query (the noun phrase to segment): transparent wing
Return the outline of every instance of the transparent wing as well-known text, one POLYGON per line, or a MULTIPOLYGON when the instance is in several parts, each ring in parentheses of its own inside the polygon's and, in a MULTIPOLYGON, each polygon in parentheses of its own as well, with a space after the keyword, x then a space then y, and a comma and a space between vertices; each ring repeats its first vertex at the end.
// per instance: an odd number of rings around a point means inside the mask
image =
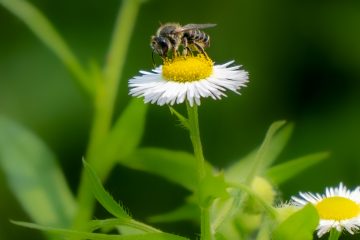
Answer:
POLYGON ((187 24, 176 30, 175 32, 181 32, 197 29, 202 29, 214 27, 216 26, 216 24, 212 24, 208 23, 206 24, 187 24))

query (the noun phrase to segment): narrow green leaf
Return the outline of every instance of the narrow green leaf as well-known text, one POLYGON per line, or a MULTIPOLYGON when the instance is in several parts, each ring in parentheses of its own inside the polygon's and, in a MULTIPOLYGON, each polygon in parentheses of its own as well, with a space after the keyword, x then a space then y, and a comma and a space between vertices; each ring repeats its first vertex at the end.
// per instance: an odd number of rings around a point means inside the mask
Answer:
POLYGON ((265 219, 265 221, 263 221, 261 225, 255 240, 271 240, 270 231, 271 233, 272 226, 272 222, 269 222, 271 221, 265 219))
POLYGON ((285 125, 285 121, 277 121, 271 125, 260 147, 257 148, 245 157, 237 161, 232 165, 225 169, 225 178, 232 182, 240 182, 249 181, 256 175, 261 175, 265 169, 273 163, 282 151, 286 145, 292 133, 293 129, 293 124, 289 124, 285 125))
POLYGON ((181 114, 172 107, 170 105, 169 107, 171 114, 175 115, 183 126, 188 129, 189 129, 189 123, 188 119, 181 114))
POLYGON ((220 225, 222 229, 226 228, 228 227, 223 225, 231 225, 231 222, 229 221, 228 220, 230 216, 234 216, 235 215, 234 208, 234 202, 239 201, 239 194, 236 194, 235 191, 231 191, 231 197, 224 199, 216 199, 212 204, 210 218, 211 216, 211 224, 217 233, 219 230, 220 225), (224 224, 225 221, 227 221, 227 224, 224 224))
POLYGON ((271 146, 273 138, 279 129, 284 126, 286 122, 284 121, 278 121, 274 123, 273 123, 270 127, 266 134, 265 138, 255 156, 254 162, 252 167, 247 175, 246 181, 247 183, 251 183, 253 178, 257 175, 258 175, 260 171, 264 169, 264 167, 269 165, 269 156, 272 149, 271 146))
POLYGON ((122 159, 126 157, 134 151, 139 144, 142 138, 144 130, 146 117, 147 107, 140 99, 133 98, 130 102, 119 118, 118 118, 113 127, 107 139, 104 147, 106 148, 104 151, 108 159, 122 159))
POLYGON ((276 184, 280 184, 295 176, 306 169, 320 162, 329 157, 329 153, 327 152, 320 152, 322 153, 317 153, 308 155, 294 159, 278 165, 274 166, 267 170, 266 175, 276 184))
POLYGON ((273 240, 313 240, 313 233, 318 225, 319 221, 319 217, 317 211, 313 205, 309 204, 300 210, 292 215, 283 222, 274 230, 273 235, 273 240))
POLYGON ((187 238, 171 234, 165 233, 148 233, 132 235, 113 235, 109 234, 95 233, 83 232, 65 229, 49 227, 39 225, 31 223, 13 221, 14 224, 25 227, 39 230, 43 231, 60 236, 68 238, 75 238, 91 240, 186 240, 187 238))
POLYGON ((144 171, 151 173, 156 174, 163 177, 184 187, 192 191, 196 191, 197 185, 196 187, 197 179, 196 160, 192 154, 180 151, 176 151, 164 149, 156 148, 144 148, 136 150, 132 155, 122 161, 121 160, 121 164, 133 169, 144 171))
POLYGON ((151 222, 155 223, 172 222, 180 221, 185 220, 190 220, 197 221, 200 215, 200 210, 198 205, 194 203, 190 202, 183 205, 176 209, 169 212, 153 216, 148 219, 151 222))
POLYGON ((73 216, 76 204, 74 199, 54 155, 42 141, 32 133, 12 121, 0 116, 0 164, 5 174, 10 187, 17 199, 24 209, 35 222, 42 224, 65 227, 70 226, 73 216))
POLYGON ((48 46, 62 62, 66 65, 76 78, 81 87, 83 87, 85 91, 92 94, 94 89, 93 82, 90 82, 86 72, 82 67, 77 59, 65 42, 61 36, 50 22, 40 11, 27 1, 23 0, 0 0, 0 4, 1 4, 11 12, 25 23, 44 44, 48 46))
POLYGON ((96 198, 99 202, 108 212, 112 214, 116 217, 120 219, 127 219, 131 218, 128 214, 124 209, 124 208, 117 203, 110 194, 106 191, 102 185, 100 180, 97 176, 95 172, 91 167, 89 164, 84 161, 83 160, 84 167, 87 174, 92 184, 92 189, 94 194, 96 198))
POLYGON ((134 229, 137 233, 156 232, 161 232, 161 231, 143 223, 137 221, 133 219, 123 218, 119 219, 112 219, 96 220, 92 220, 89 225, 89 229, 92 231, 103 228, 112 228, 120 226, 124 226, 130 229, 134 232, 134 229))

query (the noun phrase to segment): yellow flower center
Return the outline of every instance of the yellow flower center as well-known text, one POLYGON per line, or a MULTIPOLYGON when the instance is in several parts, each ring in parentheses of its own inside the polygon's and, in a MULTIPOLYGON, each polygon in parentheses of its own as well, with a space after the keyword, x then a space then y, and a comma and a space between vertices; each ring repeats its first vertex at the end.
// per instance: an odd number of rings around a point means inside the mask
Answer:
POLYGON ((321 219, 330 220, 339 220, 337 221, 343 220, 350 219, 359 215, 360 213, 360 205, 355 202, 347 198, 338 196, 333 196, 335 197, 329 197, 322 200, 318 203, 315 206, 318 212, 321 219))
POLYGON ((166 59, 162 67, 162 74, 165 79, 178 82, 188 82, 195 81, 209 77, 212 73, 213 69, 213 63, 211 59, 201 54, 194 56, 177 56, 172 59, 166 59))

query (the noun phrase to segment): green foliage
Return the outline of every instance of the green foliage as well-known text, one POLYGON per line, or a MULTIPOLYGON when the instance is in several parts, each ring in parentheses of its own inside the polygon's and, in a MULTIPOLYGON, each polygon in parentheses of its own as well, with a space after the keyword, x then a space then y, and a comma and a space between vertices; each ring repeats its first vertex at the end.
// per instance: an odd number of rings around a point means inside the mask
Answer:
POLYGON ((141 140, 144 130, 145 122, 146 118, 147 106, 142 103, 139 99, 133 99, 118 118, 115 123, 110 132, 104 141, 99 147, 98 152, 95 156, 95 158, 102 158, 101 165, 107 165, 111 166, 118 160, 120 163, 137 148, 141 140))
POLYGON ((128 213, 124 210, 124 208, 120 206, 104 188, 101 183, 100 179, 96 176, 96 174, 89 164, 88 164, 84 161, 83 160, 85 170, 87 174, 90 179, 92 186, 92 190, 96 198, 108 212, 120 219, 127 218, 125 219, 129 219, 131 218, 128 213))
POLYGON ((158 222, 173 222, 187 220, 191 220, 195 222, 198 220, 198 216, 200 215, 200 210, 197 204, 196 204, 192 202, 188 202, 176 209, 166 213, 160 214, 153 216, 148 219, 151 222, 157 223, 158 222))
POLYGON ((249 154, 244 158, 237 161, 232 165, 225 169, 225 176, 228 181, 235 182, 240 182, 247 181, 249 184, 254 177, 254 176, 263 174, 266 168, 274 162, 286 145, 290 137, 293 130, 293 125, 289 124, 285 125, 285 121, 279 121, 272 124, 268 130, 264 139, 261 145, 256 149, 249 154))
POLYGON ((148 233, 132 235, 115 235, 99 233, 94 233, 77 231, 58 228, 48 227, 30 223, 22 222, 14 222, 13 223, 24 227, 31 228, 47 232, 51 234, 68 238, 74 238, 93 240, 186 240, 187 238, 182 237, 171 234, 165 233, 148 233))
POLYGON ((196 164, 195 159, 193 155, 182 151, 176 151, 158 148, 139 148, 131 155, 120 163, 131 168, 159 175, 188 189, 195 192, 197 179, 196 170, 196 164), (169 171, 169 169, 176 169, 176 171, 169 171))
POLYGON ((228 185, 225 181, 224 177, 222 173, 215 175, 214 175, 210 173, 206 174, 204 179, 201 181, 199 189, 199 197, 200 205, 203 206, 208 206, 215 199, 219 199, 217 198, 223 199, 227 198, 229 196, 226 190, 228 186, 228 185))
POLYGON ((177 111, 172 107, 169 107, 171 114, 175 115, 183 126, 188 129, 190 128, 189 124, 189 120, 177 111))
POLYGON ((62 172, 53 153, 48 148, 43 141, 23 127, 4 117, 0 117, 0 163, 10 186, 17 199, 24 209, 35 222, 48 225, 66 227, 70 226, 73 217, 76 204, 62 172))
POLYGON ((285 182, 289 179, 293 177, 306 169, 322 161, 327 158, 328 158, 329 154, 330 153, 324 152, 319 153, 311 154, 304 156, 291 160, 287 161, 283 163, 270 168, 266 171, 266 176, 270 179, 276 184, 280 184, 285 182))
POLYGON ((272 238, 274 240, 313 240, 313 233, 318 225, 319 221, 319 217, 317 212, 314 206, 310 204, 308 204, 300 210, 292 215, 287 219, 283 222, 274 230, 272 238))
MULTIPOLYGON (((127 235, 129 234, 134 236, 134 232, 143 234, 148 233, 158 233, 147 235, 151 240, 153 236, 166 239, 177 239, 177 236, 169 234, 161 233, 161 231, 152 227, 132 219, 130 215, 126 212, 124 208, 115 201, 110 194, 106 191, 102 185, 100 179, 96 175, 93 169, 84 161, 85 170, 91 180, 93 192, 96 198, 106 210, 118 219, 94 220, 90 222, 89 228, 93 231, 100 228, 119 227, 122 231, 123 235, 127 235)), ((143 235, 139 235, 139 239, 142 239, 143 235)))

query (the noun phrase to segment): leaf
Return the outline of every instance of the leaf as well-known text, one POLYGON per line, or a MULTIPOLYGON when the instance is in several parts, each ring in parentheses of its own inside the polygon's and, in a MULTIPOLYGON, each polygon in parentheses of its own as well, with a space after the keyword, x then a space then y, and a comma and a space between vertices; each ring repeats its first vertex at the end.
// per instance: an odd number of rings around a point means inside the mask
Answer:
POLYGON ((264 170, 274 162, 286 145, 291 135, 293 128, 293 124, 289 124, 285 125, 285 121, 277 121, 272 124, 269 129, 261 146, 254 150, 244 158, 237 161, 232 165, 225 169, 225 177, 228 181, 235 182, 245 182, 243 181, 251 182, 250 180, 256 175, 261 175, 264 170))
POLYGON ((0 4, 1 4, 16 16, 20 19, 33 31, 35 35, 47 45, 55 54, 58 58, 62 60, 63 62, 76 77, 80 86, 81 86, 89 93, 93 93, 94 87, 93 82, 90 82, 86 72, 84 70, 80 64, 78 60, 67 45, 64 40, 51 23, 42 13, 31 4, 24 0, 0 0, 0 4))
POLYGON ((216 175, 210 174, 212 173, 207 173, 204 178, 201 182, 200 186, 199 193, 200 206, 205 207, 209 207, 209 203, 210 205, 214 199, 220 198, 224 199, 229 197, 229 195, 225 189, 229 186, 228 185, 225 181, 223 173, 220 173, 216 175))
POLYGON ((91 182, 92 189, 94 194, 96 198, 103 207, 110 213, 116 217, 120 219, 127 219, 131 218, 128 213, 124 210, 124 208, 117 203, 110 194, 106 191, 102 185, 100 180, 97 176, 94 170, 93 170, 89 164, 84 161, 83 160, 84 167, 87 174, 91 182))
POLYGON ((316 153, 297 158, 275 166, 267 170, 266 175, 276 184, 280 184, 295 176, 306 169, 320 162, 329 157, 329 153, 327 152, 323 152, 319 153, 316 153))
POLYGON ((5 174, 11 189, 19 202, 31 218, 37 223, 55 226, 65 227, 70 226, 76 206, 74 199, 54 155, 42 141, 35 135, 19 125, 5 118, 0 116, 0 164, 5 174))
POLYGON ((224 199, 217 199, 212 203, 211 212, 211 224, 217 233, 221 225, 223 229, 228 227, 228 225, 232 225, 231 221, 227 221, 228 220, 230 216, 234 216, 235 214, 234 207, 237 204, 233 203, 239 201, 239 194, 236 194, 233 190, 232 192, 232 196, 228 198, 224 199), (223 224, 226 220, 227 224, 223 224), (226 225, 225 227, 223 226, 226 225))
POLYGON ((93 231, 103 228, 110 229, 116 228, 114 227, 120 227, 121 229, 125 229, 128 233, 125 235, 130 234, 136 233, 157 232, 161 232, 161 231, 143 223, 137 221, 133 219, 124 218, 114 219, 94 220, 90 221, 89 228, 92 232, 93 231))
POLYGON ((25 227, 39 230, 43 231, 68 238, 75 238, 93 240, 186 240, 187 238, 167 233, 148 233, 132 235, 112 235, 108 234, 96 233, 83 232, 71 230, 56 228, 48 227, 30 223, 23 222, 13 221, 14 224, 25 227))
POLYGON ((180 151, 176 151, 158 148, 141 148, 143 149, 138 149, 131 155, 123 161, 121 163, 126 166, 133 169, 144 171, 155 174, 159 175, 188 189, 194 192, 197 188, 197 179, 196 160, 192 154, 180 151))
POLYGON ((313 240, 313 233, 318 225, 319 221, 319 217, 317 211, 313 205, 308 204, 297 212, 293 214, 289 217, 276 228, 273 233, 273 240, 313 240))
POLYGON ((169 107, 171 114, 175 115, 183 126, 188 129, 189 129, 189 120, 181 114, 174 109, 173 107, 169 106, 169 107))
POLYGON ((200 210, 198 205, 194 203, 190 202, 183 205, 176 209, 169 212, 153 216, 148 219, 151 222, 156 223, 169 222, 173 222, 185 220, 192 220, 197 221, 199 216, 200 216, 200 210))
POLYGON ((106 154, 112 159, 122 159, 126 157, 130 154, 136 149, 140 142, 142 138, 144 130, 146 117, 147 107, 141 100, 137 99, 132 99, 131 101, 121 115, 117 120, 114 125, 106 141, 105 148, 106 146, 106 154))
POLYGON ((116 202, 110 194, 106 191, 102 185, 100 179, 96 175, 95 171, 91 167, 86 161, 83 161, 84 167, 87 174, 90 180, 93 192, 96 198, 99 202, 106 210, 118 219, 95 220, 90 222, 89 228, 93 230, 104 227, 114 227, 117 225, 122 226, 126 226, 128 230, 139 232, 161 232, 154 228, 143 223, 137 221, 131 218, 124 208, 116 202))

